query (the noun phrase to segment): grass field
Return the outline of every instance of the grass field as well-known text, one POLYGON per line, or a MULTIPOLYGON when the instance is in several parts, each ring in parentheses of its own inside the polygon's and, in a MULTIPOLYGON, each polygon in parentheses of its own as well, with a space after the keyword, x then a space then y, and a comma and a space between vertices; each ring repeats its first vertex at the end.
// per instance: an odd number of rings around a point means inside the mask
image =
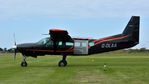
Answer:
POLYGON ((60 56, 52 56, 38 57, 37 59, 31 58, 27 58, 28 66, 29 67, 20 67, 21 58, 21 54, 17 54, 17 58, 15 62, 13 59, 13 54, 1 54, 0 52, 0 84, 149 84, 149 53, 110 53, 98 54, 85 57, 86 56, 80 57, 76 57, 72 56, 68 57, 68 66, 66 67, 58 67, 57 64, 61 58, 60 56), (105 70, 103 66, 106 62, 107 66, 105 70))

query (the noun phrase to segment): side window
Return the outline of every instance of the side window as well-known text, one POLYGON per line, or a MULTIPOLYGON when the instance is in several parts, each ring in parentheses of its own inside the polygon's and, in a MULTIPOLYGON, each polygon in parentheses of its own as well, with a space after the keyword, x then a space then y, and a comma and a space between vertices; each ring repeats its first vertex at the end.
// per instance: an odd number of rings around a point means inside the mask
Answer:
POLYGON ((68 46, 69 47, 73 46, 73 43, 71 42, 65 42, 59 41, 58 43, 58 47, 64 48, 68 46))
POLYGON ((53 46, 53 41, 49 40, 51 41, 49 41, 46 43, 46 47, 53 46))
POLYGON ((81 46, 80 42, 75 42, 75 47, 80 47, 81 46))
POLYGON ((90 46, 94 46, 95 45, 94 42, 90 42, 89 45, 90 46))
POLYGON ((73 43, 71 42, 66 42, 66 46, 73 46, 73 43))
POLYGON ((84 47, 88 46, 88 44, 83 42, 82 45, 82 47, 84 47))
POLYGON ((58 41, 58 46, 62 46, 62 41, 60 41, 59 43, 58 41))

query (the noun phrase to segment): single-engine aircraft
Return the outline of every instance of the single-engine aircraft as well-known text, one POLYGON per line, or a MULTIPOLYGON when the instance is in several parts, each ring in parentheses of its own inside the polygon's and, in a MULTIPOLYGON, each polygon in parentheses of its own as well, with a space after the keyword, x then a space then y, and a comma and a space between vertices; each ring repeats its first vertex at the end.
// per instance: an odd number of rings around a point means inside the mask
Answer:
MULTIPOLYGON (((49 32, 50 37, 45 38, 35 43, 31 43, 19 44, 14 46, 15 50, 20 51, 18 52, 22 53, 23 59, 21 63, 22 68, 23 67, 27 67, 26 57, 30 57, 28 56, 34 57, 48 55, 62 55, 62 60, 59 61, 58 66, 61 67, 65 67, 67 64, 66 57, 69 55, 75 55, 79 56, 84 55, 88 55, 105 52, 128 48, 132 47, 138 44, 139 44, 139 35, 140 17, 138 16, 132 16, 129 22, 123 32, 120 34, 115 35, 107 37, 101 39, 97 39, 79 38, 72 38, 68 33, 66 30, 56 29, 50 29, 49 32)), ((16 51, 14 57, 15 59, 16 57, 16 51)))

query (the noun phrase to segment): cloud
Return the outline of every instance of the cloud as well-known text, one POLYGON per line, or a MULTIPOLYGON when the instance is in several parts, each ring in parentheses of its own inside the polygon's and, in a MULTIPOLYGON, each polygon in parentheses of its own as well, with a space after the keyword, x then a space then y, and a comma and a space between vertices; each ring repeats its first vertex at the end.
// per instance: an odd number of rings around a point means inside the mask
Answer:
POLYGON ((0 0, 0 18, 7 19, 21 18, 38 17, 42 17, 57 18, 55 17, 62 18, 91 18, 110 17, 119 17, 126 16, 130 17, 132 15, 141 15, 145 17, 148 17, 149 13, 148 8, 149 10, 149 4, 148 6, 149 1, 147 0, 139 0, 135 1, 125 0, 122 1, 118 0, 78 0, 80 1, 72 0, 0 0))

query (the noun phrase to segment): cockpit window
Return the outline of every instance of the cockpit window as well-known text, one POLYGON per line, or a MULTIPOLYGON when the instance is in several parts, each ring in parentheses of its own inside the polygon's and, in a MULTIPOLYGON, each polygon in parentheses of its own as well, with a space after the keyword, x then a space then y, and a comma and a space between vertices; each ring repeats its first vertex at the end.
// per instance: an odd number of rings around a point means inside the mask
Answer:
MULTIPOLYGON (((52 47, 54 44, 52 40, 48 37, 46 38, 44 38, 37 42, 37 44, 44 45, 47 47, 51 47, 50 46, 52 47)), ((73 46, 73 43, 71 42, 66 42, 58 41, 57 43, 56 41, 56 46, 63 46, 61 47, 69 46, 73 46)))
POLYGON ((48 38, 41 39, 41 40, 37 42, 37 44, 46 45, 53 45, 53 42, 47 37, 48 38))

